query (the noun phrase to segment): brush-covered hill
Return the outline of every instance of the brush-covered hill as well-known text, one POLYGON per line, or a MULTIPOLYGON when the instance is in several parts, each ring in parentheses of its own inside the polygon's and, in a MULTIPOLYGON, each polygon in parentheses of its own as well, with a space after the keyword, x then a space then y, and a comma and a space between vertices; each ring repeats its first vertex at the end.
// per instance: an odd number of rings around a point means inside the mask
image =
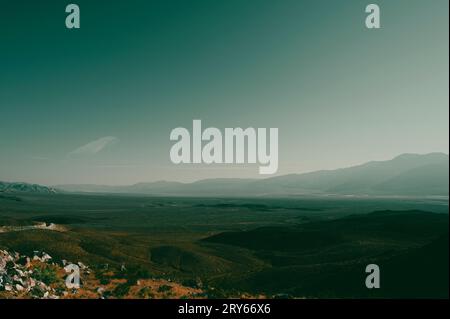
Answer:
POLYGON ((448 285, 449 245, 448 238, 449 214, 437 214, 427 211, 411 210, 409 211, 379 211, 367 214, 350 215, 339 219, 306 223, 302 225, 266 227, 245 231, 224 232, 202 239, 203 243, 221 250, 228 246, 246 249, 256 256, 267 262, 268 267, 241 277, 224 280, 222 284, 228 286, 256 292, 260 290, 271 293, 282 293, 298 297, 359 298, 365 297, 392 298, 448 298, 448 285), (370 290, 365 287, 365 266, 374 263, 380 267, 381 277, 381 289, 370 290))

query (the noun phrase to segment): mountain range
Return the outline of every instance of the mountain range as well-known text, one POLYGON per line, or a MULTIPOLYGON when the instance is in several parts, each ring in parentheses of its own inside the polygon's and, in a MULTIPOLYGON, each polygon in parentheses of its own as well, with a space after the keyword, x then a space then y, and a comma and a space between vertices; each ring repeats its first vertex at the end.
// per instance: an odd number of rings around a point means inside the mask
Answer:
POLYGON ((239 197, 252 196, 332 195, 379 196, 449 196, 449 155, 442 153, 420 154, 403 154, 387 161, 373 161, 360 165, 332 170, 324 170, 300 174, 292 174, 263 179, 240 179, 230 178, 208 179, 187 183, 162 181, 121 186, 113 186, 88 184, 58 185, 50 187, 34 184, 22 183, 0 182, 0 193, 39 193, 48 194, 60 192, 93 193, 115 193, 166 196, 235 196, 239 197))
POLYGON ((235 179, 231 178, 209 179, 188 183, 162 181, 122 186, 84 185, 57 185, 52 188, 66 192, 118 193, 172 196, 269 196, 310 195, 402 196, 449 196, 449 155, 442 153, 420 154, 403 154, 387 161, 373 161, 360 165, 332 170, 324 170, 301 174, 292 174, 263 179, 235 179))

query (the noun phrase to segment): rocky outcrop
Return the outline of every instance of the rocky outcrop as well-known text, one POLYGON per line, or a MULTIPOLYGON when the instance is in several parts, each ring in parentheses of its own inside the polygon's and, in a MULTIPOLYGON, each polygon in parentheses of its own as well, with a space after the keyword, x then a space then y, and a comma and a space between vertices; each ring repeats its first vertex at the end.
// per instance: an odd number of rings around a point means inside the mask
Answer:
POLYGON ((10 253, 4 250, 0 250, 0 298, 31 298, 58 299, 68 295, 69 291, 65 287, 63 278, 60 276, 62 272, 62 266, 52 261, 52 257, 46 253, 36 251, 33 257, 24 256, 18 253, 10 253))

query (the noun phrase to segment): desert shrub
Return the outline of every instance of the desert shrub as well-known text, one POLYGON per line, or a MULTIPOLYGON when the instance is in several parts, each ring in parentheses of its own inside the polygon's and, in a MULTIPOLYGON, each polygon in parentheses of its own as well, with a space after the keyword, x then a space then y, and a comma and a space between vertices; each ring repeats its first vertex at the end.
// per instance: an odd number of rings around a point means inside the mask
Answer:
POLYGON ((158 292, 162 293, 166 292, 171 291, 172 287, 167 285, 162 285, 158 288, 158 292))
POLYGON ((95 272, 95 276, 99 281, 101 285, 105 285, 109 284, 113 276, 112 272, 104 269, 100 269, 95 272))
POLYGON ((47 285, 50 285, 55 283, 58 282, 59 278, 58 279, 57 274, 55 268, 53 267, 47 266, 49 267, 35 268, 33 274, 33 278, 39 281, 41 281, 47 285))
POLYGON ((151 277, 151 275, 149 271, 145 268, 141 266, 130 266, 126 271, 122 273, 122 278, 126 279, 131 283, 135 284, 139 279, 147 279, 151 277))
POLYGON ((183 286, 195 288, 198 288, 199 286, 198 280, 190 278, 192 279, 186 279, 181 282, 183 286))
POLYGON ((117 285, 113 291, 113 294, 117 297, 123 297, 128 294, 128 293, 130 289, 130 285, 127 281, 126 283, 124 283, 117 285))
POLYGON ((149 299, 154 298, 154 294, 153 293, 149 287, 145 287, 141 289, 138 294, 140 298, 149 299))
POLYGON ((43 298, 43 297, 45 293, 46 292, 37 286, 36 286, 32 288, 31 289, 30 294, 36 298, 43 298))
POLYGON ((224 291, 220 289, 208 289, 206 293, 207 298, 210 299, 224 299, 229 298, 229 294, 228 294, 224 291))
POLYGON ((99 281, 101 285, 108 285, 110 283, 110 279, 106 277, 103 277, 99 279, 99 281))

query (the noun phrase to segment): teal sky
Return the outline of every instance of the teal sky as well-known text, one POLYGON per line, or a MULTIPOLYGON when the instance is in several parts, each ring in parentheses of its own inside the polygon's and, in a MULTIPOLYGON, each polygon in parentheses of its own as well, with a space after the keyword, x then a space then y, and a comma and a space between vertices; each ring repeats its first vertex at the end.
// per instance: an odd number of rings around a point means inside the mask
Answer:
POLYGON ((81 8, 81 30, 65 29, 65 6, 71 2, 45 0, 32 2, 19 0, 0 4, 0 180, 33 182, 51 185, 76 183, 121 184, 160 180, 190 181, 204 178, 225 177, 258 177, 258 165, 234 166, 174 165, 169 160, 170 130, 180 126, 191 128, 193 119, 201 119, 204 126, 223 127, 279 127, 279 174, 344 167, 372 160, 383 160, 405 153, 449 152, 448 29, 448 0, 417 0, 373 1, 381 6, 381 30, 365 29, 365 7, 371 1, 287 0, 127 1, 73 0, 81 8))

